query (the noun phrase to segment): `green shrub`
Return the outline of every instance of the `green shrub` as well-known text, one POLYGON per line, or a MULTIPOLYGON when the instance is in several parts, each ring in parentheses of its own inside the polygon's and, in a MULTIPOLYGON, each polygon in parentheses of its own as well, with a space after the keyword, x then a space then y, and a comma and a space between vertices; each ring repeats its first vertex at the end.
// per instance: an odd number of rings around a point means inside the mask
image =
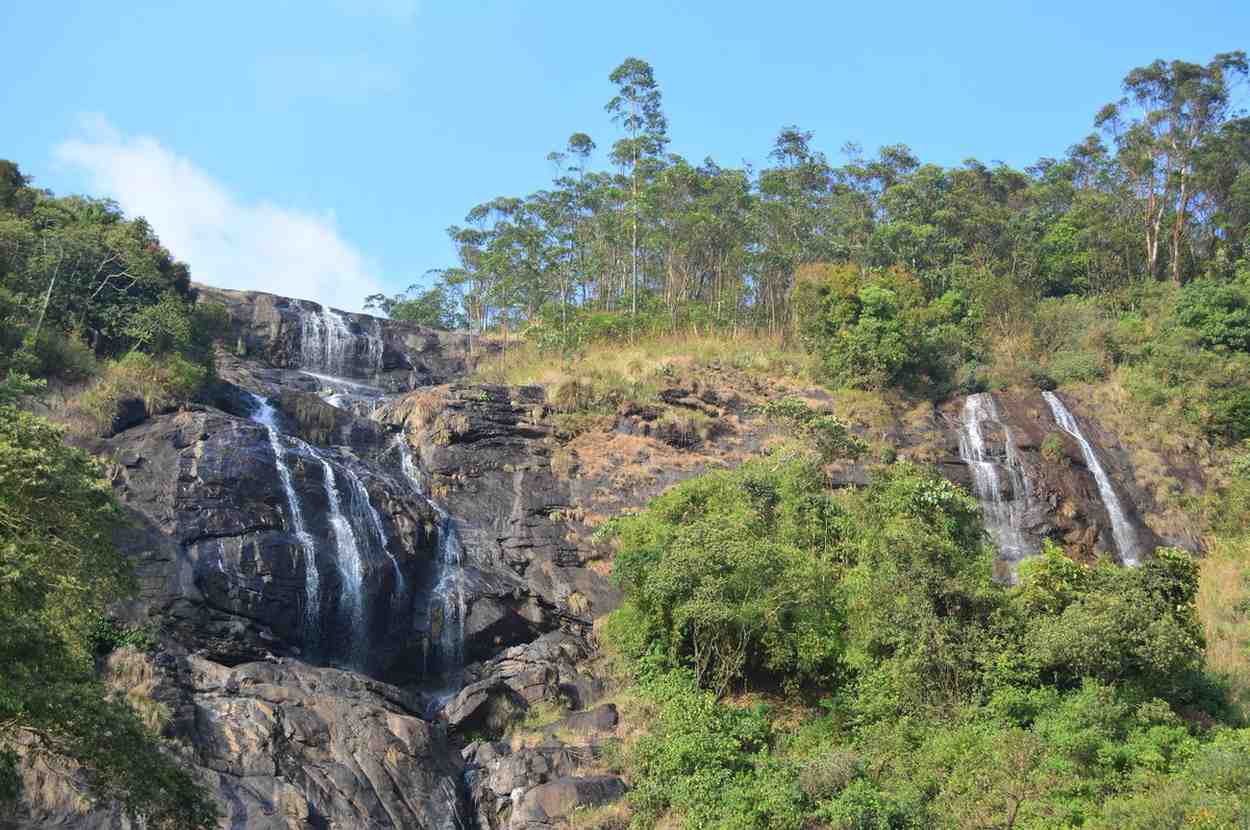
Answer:
POLYGON ((123 402, 130 400, 142 401, 145 413, 151 415, 185 405, 199 392, 209 375, 208 369, 177 354, 156 357, 140 352, 132 352, 118 360, 108 364, 99 382, 78 397, 77 407, 97 432, 104 433, 110 430, 123 402))
POLYGON ((719 704, 711 694, 698 688, 689 671, 648 672, 639 687, 643 695, 659 705, 649 733, 636 741, 630 759, 636 782, 630 798, 644 827, 669 809, 684 816, 683 826, 691 830, 757 828, 764 830, 801 830, 807 800, 791 767, 767 755, 774 739, 767 707, 738 708, 719 704))
POLYGON ((1212 389, 1209 396, 1208 413, 1204 427, 1209 434, 1221 440, 1230 441, 1239 441, 1250 437, 1250 388, 1242 387, 1212 389))
POLYGON ((1044 459, 1052 463, 1063 463, 1066 461, 1065 440, 1059 433, 1050 433, 1043 440, 1039 449, 1040 453, 1044 459))
POLYGON ((158 645, 158 640, 150 629, 140 626, 127 626, 112 618, 96 613, 91 638, 95 654, 105 655, 119 648, 128 646, 146 652, 154 652, 158 645))
POLYGON ((1102 380, 1106 374, 1100 354, 1085 350, 1065 349, 1056 352, 1051 358, 1048 365, 1048 374, 1058 386, 1069 383, 1088 383, 1102 380))
POLYGON ((1205 348, 1245 352, 1250 350, 1250 287, 1236 282, 1226 282, 1205 278, 1187 283, 1179 294, 1173 318, 1176 323, 1193 332, 1199 344, 1205 348))
POLYGON ((619 519, 603 533, 619 542, 613 577, 628 597, 625 611, 674 665, 693 667, 700 683, 722 693, 750 676, 775 676, 791 684, 834 679, 839 672, 842 621, 831 557, 839 511, 824 492, 820 471, 805 463, 767 460, 747 463, 735 471, 711 474, 678 485, 654 501, 644 513, 619 519))
POLYGON ((41 377, 56 378, 72 382, 84 380, 94 376, 98 369, 95 355, 91 348, 77 335, 46 331, 40 335, 32 350, 38 361, 37 368, 31 373, 41 377))
POLYGON ((868 445, 851 433, 849 427, 835 416, 814 410, 803 400, 792 396, 771 400, 757 408, 758 413, 769 419, 787 422, 812 441, 823 460, 828 461, 838 458, 857 458, 866 451, 868 445))

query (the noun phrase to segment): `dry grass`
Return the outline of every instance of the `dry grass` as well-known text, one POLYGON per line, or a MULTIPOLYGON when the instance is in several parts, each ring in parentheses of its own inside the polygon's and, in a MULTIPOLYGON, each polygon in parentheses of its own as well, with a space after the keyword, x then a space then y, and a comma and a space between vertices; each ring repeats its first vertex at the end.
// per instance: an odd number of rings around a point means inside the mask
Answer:
POLYGON ((1206 658, 1209 669, 1228 683, 1234 701, 1243 719, 1250 720, 1250 535, 1217 538, 1210 545, 1210 550, 1201 562, 1198 610, 1207 638, 1206 658))
POLYGON ((150 657, 144 653, 130 646, 122 646, 110 654, 105 665, 105 680, 109 689, 122 695, 149 729, 159 733, 172 717, 168 706, 154 699, 153 695, 158 683, 150 657))
POLYGON ((510 724, 503 737, 510 742, 513 750, 542 743, 543 738, 551 731, 546 728, 567 716, 570 712, 560 701, 542 700, 532 703, 526 710, 524 716, 510 724))
POLYGON ((589 808, 581 807, 574 810, 565 820, 565 826, 573 830, 626 830, 630 825, 633 813, 627 801, 621 800, 608 804, 589 808))
POLYGON ((119 360, 108 363, 99 379, 83 391, 72 403, 69 424, 71 429, 83 435, 103 435, 109 432, 123 402, 130 400, 140 400, 148 416, 184 405, 199 391, 207 376, 206 368, 175 354, 156 357, 134 351, 119 360))
POLYGON ((558 355, 544 354, 526 343, 482 361, 478 366, 473 379, 482 382, 514 384, 540 384, 551 390, 566 380, 596 374, 620 378, 626 382, 643 383, 657 375, 661 377, 683 369, 715 366, 732 368, 767 377, 808 377, 813 364, 809 356, 783 347, 779 340, 744 334, 736 338, 687 335, 641 340, 635 343, 608 342, 593 344, 580 354, 567 359, 558 355))

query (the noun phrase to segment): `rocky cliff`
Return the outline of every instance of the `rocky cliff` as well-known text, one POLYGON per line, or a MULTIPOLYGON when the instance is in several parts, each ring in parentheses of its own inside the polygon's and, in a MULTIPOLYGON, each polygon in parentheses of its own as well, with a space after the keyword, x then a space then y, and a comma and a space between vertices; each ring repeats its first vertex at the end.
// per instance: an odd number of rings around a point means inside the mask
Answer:
MULTIPOLYGON (((229 828, 543 828, 578 806, 619 797, 625 786, 596 765, 601 740, 616 729, 616 710, 596 705, 604 689, 591 668, 593 620, 616 604, 604 557, 589 535, 597 522, 709 467, 732 464, 767 445, 779 428, 756 414, 758 405, 796 389, 716 367, 674 378, 655 407, 626 402, 592 430, 564 433, 543 388, 469 384, 463 379, 491 343, 271 295, 200 288, 200 300, 225 306, 229 320, 210 403, 150 418, 91 445, 108 463, 114 489, 133 520, 118 540, 141 574, 142 596, 118 614, 156 634, 154 652, 118 651, 102 667, 116 688, 129 696, 218 793, 229 828), (573 712, 537 745, 520 747, 499 740, 509 725, 540 700, 573 712)), ((952 479, 986 491, 987 519, 1007 517, 1027 554, 1050 537, 1079 557, 1117 550, 1108 508, 1076 438, 1062 429, 1040 394, 1019 393, 935 407, 885 431, 901 454, 936 462, 952 479)), ((74 770, 39 760, 28 767, 28 827, 124 828, 125 817, 81 802, 74 770)), ((1147 522, 1153 501, 1135 482, 1128 456, 1085 412, 1079 419, 1147 551, 1158 539, 1147 522)), ((867 464, 830 467, 831 483, 863 483, 867 464)), ((817 408, 830 405, 819 390, 798 390, 817 408)))

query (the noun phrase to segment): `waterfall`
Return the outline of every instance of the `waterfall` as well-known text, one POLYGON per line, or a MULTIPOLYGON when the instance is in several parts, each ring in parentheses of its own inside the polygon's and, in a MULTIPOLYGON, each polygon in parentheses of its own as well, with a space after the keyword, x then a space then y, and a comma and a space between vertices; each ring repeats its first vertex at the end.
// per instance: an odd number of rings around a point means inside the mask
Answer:
POLYGON ((386 392, 380 387, 312 371, 302 368, 300 374, 318 381, 317 392, 325 402, 339 409, 343 409, 363 418, 374 418, 379 407, 387 401, 386 392))
POLYGON ((396 441, 404 474, 412 484, 414 491, 426 499, 438 517, 438 538, 437 577, 429 608, 429 622, 431 637, 437 637, 438 654, 444 671, 463 668, 465 657, 465 624, 467 612, 463 582, 463 547, 455 522, 441 504, 431 498, 423 476, 412 456, 405 437, 401 434, 396 441), (439 614, 438 622, 433 618, 436 606, 439 614))
POLYGON ((383 361, 384 343, 382 323, 374 319, 362 334, 355 334, 348 322, 340 312, 322 306, 317 312, 305 311, 301 312, 301 363, 303 367, 320 369, 335 375, 340 375, 351 369, 349 362, 359 354, 361 364, 370 372, 381 372, 383 361))
POLYGON ((1112 534, 1123 564, 1127 566, 1139 565, 1139 545, 1136 532, 1123 510, 1119 499, 1113 488, 1109 477, 1099 460, 1091 444, 1083 434, 1079 424, 1058 396, 1049 391, 1044 391, 1043 395, 1050 407, 1057 424, 1078 442, 1087 466, 1093 475, 1103 503, 1109 515, 1112 527, 1112 534))
POLYGON ((363 511, 379 547, 386 555, 391 563, 395 577, 395 596, 401 599, 405 591, 404 577, 398 561, 390 550, 390 543, 380 514, 370 498, 367 490, 358 475, 349 468, 343 469, 352 488, 351 509, 354 515, 363 511))
POLYGON ((364 566, 354 528, 342 509, 342 503, 337 486, 333 468, 326 459, 318 455, 323 469, 324 485, 329 512, 329 522, 335 537, 339 566, 343 579, 344 590, 340 602, 347 611, 353 656, 365 646, 363 587, 364 566))
POLYGON ((291 520, 291 526, 302 548, 305 568, 305 593, 306 646, 313 651, 318 645, 320 629, 320 578, 316 561, 316 550, 312 536, 308 533, 281 442, 276 424, 276 411, 267 399, 248 392, 256 406, 251 419, 265 427, 275 459, 274 463, 283 487, 291 520))
POLYGON ((1022 466, 1014 437, 1005 423, 1001 421, 994 398, 988 392, 967 396, 962 412, 959 450, 961 458, 973 473, 974 491, 981 505, 985 524, 993 539, 1001 559, 1007 562, 1014 574, 1014 565, 1027 556, 1036 552, 1023 531, 1025 512, 1032 493, 1030 484, 1022 466), (1001 430, 1004 438, 1004 453, 1001 461, 992 459, 987 449, 982 427, 985 422, 995 423, 1001 430))

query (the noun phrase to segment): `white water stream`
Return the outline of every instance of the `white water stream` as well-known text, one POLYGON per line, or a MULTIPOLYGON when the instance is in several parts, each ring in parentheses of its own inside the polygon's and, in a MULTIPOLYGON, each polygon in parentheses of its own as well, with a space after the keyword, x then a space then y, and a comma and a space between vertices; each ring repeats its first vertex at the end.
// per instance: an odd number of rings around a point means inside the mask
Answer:
POLYGON ((405 436, 401 434, 396 440, 403 471, 417 493, 425 498, 438 516, 438 571, 430 605, 430 633, 437 640, 438 657, 443 671, 453 671, 464 666, 465 619, 467 612, 463 582, 463 546, 454 521, 445 508, 431 497, 423 475, 412 456, 405 436), (437 606, 439 620, 434 620, 434 611, 437 606))
POLYGON ((961 414, 960 457, 972 471, 975 493, 981 505, 986 527, 994 541, 1000 558, 1008 563, 1014 580, 1014 566, 1022 559, 1037 551, 1023 530, 1025 514, 1032 494, 1031 485, 1025 473, 1013 435, 1000 417, 994 398, 988 392, 968 396, 961 414), (996 425, 1003 435, 1004 450, 1001 456, 994 455, 987 448, 983 427, 987 422, 996 425))
POLYGON ((285 453, 277 426, 276 411, 267 399, 248 392, 256 406, 251 419, 265 427, 274 456, 274 461, 284 492, 291 521, 291 527, 303 550, 305 570, 305 604, 306 638, 310 649, 315 649, 319 641, 320 627, 320 576, 317 568, 315 543, 306 528, 298 497, 295 492, 289 467, 285 459, 285 453))
POLYGON ((1093 475, 1112 525, 1112 534, 1122 562, 1127 566, 1137 566, 1140 561, 1140 547, 1136 531, 1126 515, 1109 478, 1090 442, 1084 435, 1078 422, 1057 395, 1049 391, 1044 391, 1043 395, 1050 407, 1057 424, 1075 439, 1080 447, 1087 466, 1093 475))

